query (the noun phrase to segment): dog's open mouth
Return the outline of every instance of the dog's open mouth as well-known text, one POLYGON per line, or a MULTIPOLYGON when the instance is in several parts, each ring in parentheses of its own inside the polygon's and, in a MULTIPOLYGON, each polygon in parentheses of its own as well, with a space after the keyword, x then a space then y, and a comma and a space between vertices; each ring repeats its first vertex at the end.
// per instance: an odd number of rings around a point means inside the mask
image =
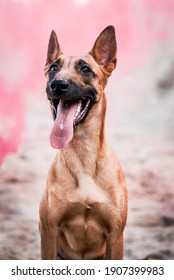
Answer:
POLYGON ((50 142, 52 147, 58 149, 63 149, 68 142, 72 139, 74 131, 79 123, 83 121, 86 117, 92 105, 92 100, 88 97, 82 99, 74 101, 67 100, 61 99, 54 99, 50 100, 51 111, 53 116, 54 121, 54 125, 50 136, 50 142))
POLYGON ((62 109, 66 110, 71 108, 71 106, 77 106, 77 108, 75 112, 74 119, 73 118, 74 130, 78 123, 82 122, 83 120, 86 116, 90 107, 91 99, 89 98, 85 98, 80 100, 74 101, 69 101, 61 99, 54 99, 50 101, 50 105, 53 118, 54 122, 58 114, 60 109, 61 111, 62 109))

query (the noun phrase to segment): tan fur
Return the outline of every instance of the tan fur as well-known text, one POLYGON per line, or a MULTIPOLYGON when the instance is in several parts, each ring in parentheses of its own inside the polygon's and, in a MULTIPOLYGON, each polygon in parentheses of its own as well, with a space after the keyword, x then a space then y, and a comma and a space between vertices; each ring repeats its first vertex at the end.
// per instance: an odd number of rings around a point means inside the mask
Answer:
MULTIPOLYGON (((127 194, 123 172, 113 151, 106 139, 105 130, 106 101, 104 90, 108 78, 116 64, 116 59, 110 50, 110 56, 104 63, 100 63, 100 45, 106 43, 101 34, 98 38, 93 48, 86 56, 78 57, 67 57, 58 49, 54 53, 53 61, 59 56, 61 56, 63 63, 61 70, 56 76, 63 78, 71 78, 85 86, 85 82, 77 74, 74 69, 74 62, 81 58, 88 63, 98 76, 92 82, 98 92, 97 101, 93 106, 83 123, 79 124, 75 130, 73 138, 66 146, 63 150, 59 150, 57 156, 50 169, 48 176, 47 185, 40 204, 40 219, 41 251, 42 259, 123 259, 123 231, 126 223, 127 211, 127 194)), ((47 59, 45 70, 46 74, 51 62, 47 59)), ((106 28, 103 35, 107 36, 108 33, 114 31, 106 28)), ((59 46, 57 40, 57 49, 59 46)))

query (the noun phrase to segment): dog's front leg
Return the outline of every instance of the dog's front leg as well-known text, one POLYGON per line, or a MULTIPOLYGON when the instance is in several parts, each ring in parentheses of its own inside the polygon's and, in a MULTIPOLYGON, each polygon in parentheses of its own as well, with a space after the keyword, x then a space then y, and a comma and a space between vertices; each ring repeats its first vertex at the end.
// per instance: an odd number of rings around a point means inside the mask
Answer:
POLYGON ((118 234, 112 233, 107 235, 107 244, 106 259, 111 260, 122 260, 123 258, 123 233, 118 237, 117 238, 118 234))
POLYGON ((58 252, 57 251, 58 246, 57 242, 58 238, 58 228, 56 227, 51 228, 51 231, 48 227, 46 230, 40 222, 40 227, 41 245, 41 259, 44 260, 53 260, 57 259, 58 252))

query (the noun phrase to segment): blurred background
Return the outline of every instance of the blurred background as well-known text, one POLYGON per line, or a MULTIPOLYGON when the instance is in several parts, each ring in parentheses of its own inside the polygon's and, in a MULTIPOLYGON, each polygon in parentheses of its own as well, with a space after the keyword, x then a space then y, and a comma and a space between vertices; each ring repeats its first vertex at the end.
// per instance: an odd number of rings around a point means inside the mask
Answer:
POLYGON ((174 115, 174 0, 96 0, 0 0, 0 32, 1 36, 0 45, 0 259, 40 259, 38 224, 38 206, 45 185, 48 169, 57 152, 50 147, 49 136, 52 126, 52 120, 45 92, 45 80, 43 69, 45 64, 48 41, 52 29, 56 30, 62 50, 67 54, 72 55, 84 54, 90 50, 97 36, 106 26, 111 24, 115 26, 118 46, 118 63, 106 89, 108 103, 107 122, 107 133, 120 161, 125 173, 129 196, 129 210, 127 226, 125 232, 125 259, 174 259, 174 115))

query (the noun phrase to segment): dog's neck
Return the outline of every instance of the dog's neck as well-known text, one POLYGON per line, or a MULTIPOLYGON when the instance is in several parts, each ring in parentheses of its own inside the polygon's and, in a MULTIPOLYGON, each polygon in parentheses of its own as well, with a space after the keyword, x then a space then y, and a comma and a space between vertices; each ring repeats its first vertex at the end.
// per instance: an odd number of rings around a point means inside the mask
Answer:
POLYGON ((74 133, 74 136, 70 143, 62 150, 60 151, 61 155, 64 160, 65 164, 69 166, 72 172, 78 173, 80 169, 83 170, 91 176, 95 176, 97 167, 97 163, 100 158, 104 156, 105 151, 104 150, 106 140, 104 135, 105 123, 106 101, 104 96, 101 101, 103 106, 95 106, 91 110, 90 114, 87 118, 86 122, 79 125, 74 133), (76 166, 74 166, 73 162, 76 162, 76 166), (96 112, 96 107, 98 109, 96 112))

